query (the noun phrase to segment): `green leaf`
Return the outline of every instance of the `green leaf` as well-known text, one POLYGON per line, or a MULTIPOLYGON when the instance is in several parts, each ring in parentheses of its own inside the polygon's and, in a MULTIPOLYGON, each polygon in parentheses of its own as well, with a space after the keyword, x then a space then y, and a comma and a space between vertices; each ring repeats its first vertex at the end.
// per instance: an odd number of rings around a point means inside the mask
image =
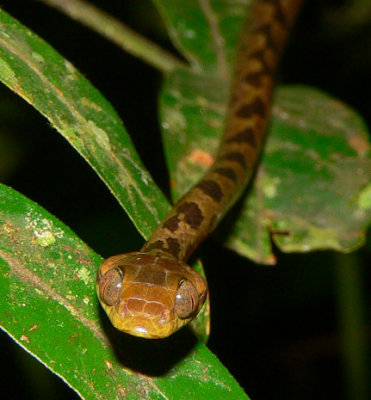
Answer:
MULTIPOLYGON (((216 234, 223 243, 240 253, 258 262, 270 264, 275 262, 271 247, 271 238, 284 251, 307 251, 321 249, 352 250, 363 243, 366 228, 370 220, 371 210, 369 203, 371 163, 365 123, 343 104, 318 90, 297 86, 278 88, 276 95, 271 128, 257 176, 249 195, 225 219, 216 234)), ((172 181, 173 194, 176 199, 185 193, 203 174, 215 156, 223 124, 228 85, 211 76, 176 70, 166 81, 161 100, 163 134, 165 151, 172 181)))
POLYGON ((191 64, 194 70, 221 76, 227 77, 232 66, 235 53, 235 47, 240 27, 248 11, 251 0, 245 0, 234 2, 223 0, 204 1, 196 0, 154 0, 155 4, 163 17, 170 35, 174 43, 191 64))
MULTIPOLYGON (((52 125, 77 149, 99 174, 128 213, 144 237, 148 238, 152 231, 171 207, 159 190, 142 164, 119 118, 109 104, 90 83, 51 47, 0 9, 0 79, 9 87, 29 102, 51 121, 52 125)), ((191 326, 202 342, 207 342, 209 330, 209 306, 208 301, 203 311, 191 326)), ((39 238, 40 246, 48 246, 56 238, 45 234, 39 238)), ((195 267, 203 275, 202 265, 198 262, 195 267)), ((55 271, 55 280, 59 272, 55 271)), ((10 334, 15 337, 14 333, 11 329, 10 334)), ((71 251, 76 251, 71 246, 71 251)), ((71 296, 76 294, 71 291, 71 296)))
MULTIPOLYGON (((366 128, 358 116, 337 101, 316 90, 302 87, 286 87, 277 91, 271 128, 257 176, 249 195, 227 215, 217 233, 219 240, 239 253, 259 262, 270 264, 276 262, 271 248, 271 238, 284 251, 307 251, 321 249, 352 250, 363 243, 365 230, 370 220, 369 194, 370 189, 366 187, 370 180, 371 170, 366 128)), ((164 17, 171 35, 178 48, 192 64, 193 71, 174 71, 168 76, 161 97, 162 132, 166 158, 169 168, 174 198, 178 199, 199 179, 214 159, 222 129, 228 95, 228 78, 230 73, 239 30, 248 10, 249 0, 237 4, 220 0, 211 2, 193 1, 187 3, 164 0, 154 0, 157 6, 164 17)))
POLYGON ((0 9, 0 80, 31 104, 49 120, 52 126, 60 132, 89 163, 110 189, 144 237, 148 238, 153 230, 170 209, 170 206, 142 164, 120 119, 112 107, 103 97, 72 65, 41 39, 0 9))
MULTIPOLYGON (((95 293, 95 272, 102 259, 91 250, 66 227, 39 206, 13 190, 0 184, 0 324, 22 347, 59 376, 83 398, 90 399, 206 399, 248 399, 242 390, 213 354, 202 343, 197 343, 187 357, 179 357, 169 371, 164 370, 159 378, 136 373, 126 365, 136 360, 136 370, 142 368, 153 361, 159 365, 170 355, 182 348, 183 342, 179 342, 179 334, 169 341, 148 341, 120 334, 116 342, 111 332, 108 338, 99 318, 99 306, 95 293)), ((184 353, 190 352, 185 348, 184 353)))

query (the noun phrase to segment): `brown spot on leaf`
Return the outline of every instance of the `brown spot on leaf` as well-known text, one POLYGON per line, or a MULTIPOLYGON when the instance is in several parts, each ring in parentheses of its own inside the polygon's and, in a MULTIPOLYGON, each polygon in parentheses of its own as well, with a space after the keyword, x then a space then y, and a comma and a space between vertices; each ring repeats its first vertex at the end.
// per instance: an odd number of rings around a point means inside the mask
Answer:
POLYGON ((120 395, 122 398, 126 398, 126 388, 123 386, 119 384, 118 386, 118 390, 120 395))
POLYGON ((369 145, 367 141, 361 137, 357 136, 353 136, 348 139, 348 141, 350 146, 357 152, 359 156, 364 157, 367 153, 369 149, 369 145))
POLYGON ((40 327, 38 326, 40 325, 36 324, 34 325, 30 328, 29 329, 30 332, 32 332, 32 331, 37 329, 40 327))
POLYGON ((26 341, 24 342, 30 343, 29 337, 23 334, 22 334, 20 338, 21 341, 26 341))
POLYGON ((111 372, 115 374, 115 371, 114 371, 112 362, 108 360, 105 360, 105 363, 108 369, 111 372))

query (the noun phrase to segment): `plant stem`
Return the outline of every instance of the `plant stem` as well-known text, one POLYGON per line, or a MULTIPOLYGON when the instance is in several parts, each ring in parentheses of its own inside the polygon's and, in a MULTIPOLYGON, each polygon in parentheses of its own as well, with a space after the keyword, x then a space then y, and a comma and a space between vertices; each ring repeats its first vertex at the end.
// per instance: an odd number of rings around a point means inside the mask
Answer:
POLYGON ((39 0, 57 9, 86 26, 97 32, 123 49, 133 55, 139 58, 164 73, 168 73, 177 67, 184 67, 184 63, 157 45, 151 42, 134 31, 112 16, 83 0, 39 0))
POLYGON ((368 390, 368 350, 366 329, 364 300, 362 295, 361 272, 361 268, 358 258, 354 253, 349 255, 336 255, 336 269, 338 293, 337 304, 338 302, 338 314, 341 336, 345 379, 347 386, 349 399, 366 400, 369 398, 367 394, 368 390))

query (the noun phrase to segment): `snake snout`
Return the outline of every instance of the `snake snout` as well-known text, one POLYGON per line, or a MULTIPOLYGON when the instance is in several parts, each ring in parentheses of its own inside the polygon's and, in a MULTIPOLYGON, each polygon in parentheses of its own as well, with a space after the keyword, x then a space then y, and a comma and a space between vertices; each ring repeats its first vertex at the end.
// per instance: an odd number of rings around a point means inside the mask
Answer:
POLYGON ((173 303, 166 290, 157 286, 137 283, 123 288, 121 293, 120 300, 111 310, 111 317, 114 323, 115 327, 122 331, 136 336, 148 338, 157 338, 169 336, 168 329, 173 326, 174 320, 174 313, 172 307, 173 303))
POLYGON ((142 325, 138 325, 133 327, 133 331, 137 333, 137 336, 142 336, 146 337, 148 334, 148 329, 144 326, 142 325))

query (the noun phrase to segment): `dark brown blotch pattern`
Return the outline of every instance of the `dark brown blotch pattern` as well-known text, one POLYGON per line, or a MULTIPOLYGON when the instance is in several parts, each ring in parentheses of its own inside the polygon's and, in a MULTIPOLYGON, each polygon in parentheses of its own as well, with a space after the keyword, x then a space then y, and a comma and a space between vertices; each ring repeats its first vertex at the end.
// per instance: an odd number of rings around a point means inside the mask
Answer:
POLYGON ((200 226, 204 218, 201 210, 197 203, 193 202, 184 202, 179 205, 177 209, 178 214, 179 213, 183 213, 184 215, 184 220, 191 228, 196 229, 200 226))
POLYGON ((217 182, 212 180, 203 180, 196 186, 201 190, 208 196, 217 202, 220 202, 223 196, 222 190, 217 182))
POLYGON ((274 9, 274 20, 279 23, 284 28, 286 28, 288 24, 288 22, 282 9, 280 2, 276 0, 261 0, 263 1, 266 3, 267 3, 271 4, 274 9))
POLYGON ((231 152, 223 155, 221 158, 227 160, 236 162, 244 169, 248 168, 247 167, 247 164, 244 155, 238 152, 231 152))
POLYGON ((261 148, 269 114, 273 84, 273 77, 277 66, 278 56, 282 49, 290 25, 299 5, 300 0, 285 1, 273 0, 260 0, 253 3, 252 14, 256 18, 243 35, 237 58, 237 65, 235 78, 232 83, 230 106, 225 127, 225 133, 219 154, 212 168, 206 175, 203 180, 187 193, 180 203, 176 205, 171 214, 156 230, 144 249, 153 248, 168 252, 184 261, 214 227, 225 212, 236 198, 234 191, 241 191, 240 183, 245 183, 251 174, 261 148))
POLYGON ((170 237, 166 239, 167 245, 166 251, 170 253, 175 257, 178 258, 180 251, 181 250, 180 245, 177 239, 170 237))
POLYGON ((250 118, 254 115, 258 115, 259 116, 264 117, 266 113, 266 106, 262 99, 258 97, 251 102, 246 104, 245 104, 238 109, 236 113, 237 117, 246 119, 250 118))
POLYGON ((250 72, 244 77, 244 81, 256 88, 260 87, 262 83, 262 78, 267 74, 263 73, 265 72, 261 70, 253 73, 251 73, 250 72))
POLYGON ((155 250, 159 250, 159 252, 164 252, 168 253, 172 255, 176 258, 178 258, 181 250, 181 247, 178 240, 175 238, 169 237, 167 238, 166 239, 166 243, 162 240, 156 240, 156 241, 152 243, 148 243, 141 249, 146 252, 147 252, 155 250))
POLYGON ((237 182, 237 178, 236 174, 233 169, 226 167, 219 167, 214 170, 215 173, 223 176, 229 179, 234 182, 237 182))
POLYGON ((160 240, 158 240, 151 243, 146 244, 144 249, 146 250, 144 251, 159 250, 164 250, 164 243, 160 240))
POLYGON ((259 27, 256 31, 256 33, 262 34, 265 36, 266 40, 266 48, 269 48, 276 53, 278 52, 278 45, 275 41, 271 33, 271 25, 267 24, 259 27))
POLYGON ((259 88, 263 84, 262 79, 265 76, 272 76, 274 72, 271 66, 267 62, 265 58, 265 50, 261 49, 263 50, 258 50, 251 54, 250 53, 249 59, 254 59, 258 60, 261 64, 261 70, 253 72, 248 72, 243 79, 244 81, 257 88, 259 88))
POLYGON ((255 136, 254 130, 251 128, 245 128, 245 129, 231 137, 227 140, 227 143, 234 143, 232 142, 239 143, 246 143, 250 145, 251 147, 256 148, 257 146, 257 142, 255 136))
POLYGON ((164 222, 164 227, 168 229, 172 232, 174 232, 178 229, 180 220, 178 215, 175 215, 171 217, 164 222))

